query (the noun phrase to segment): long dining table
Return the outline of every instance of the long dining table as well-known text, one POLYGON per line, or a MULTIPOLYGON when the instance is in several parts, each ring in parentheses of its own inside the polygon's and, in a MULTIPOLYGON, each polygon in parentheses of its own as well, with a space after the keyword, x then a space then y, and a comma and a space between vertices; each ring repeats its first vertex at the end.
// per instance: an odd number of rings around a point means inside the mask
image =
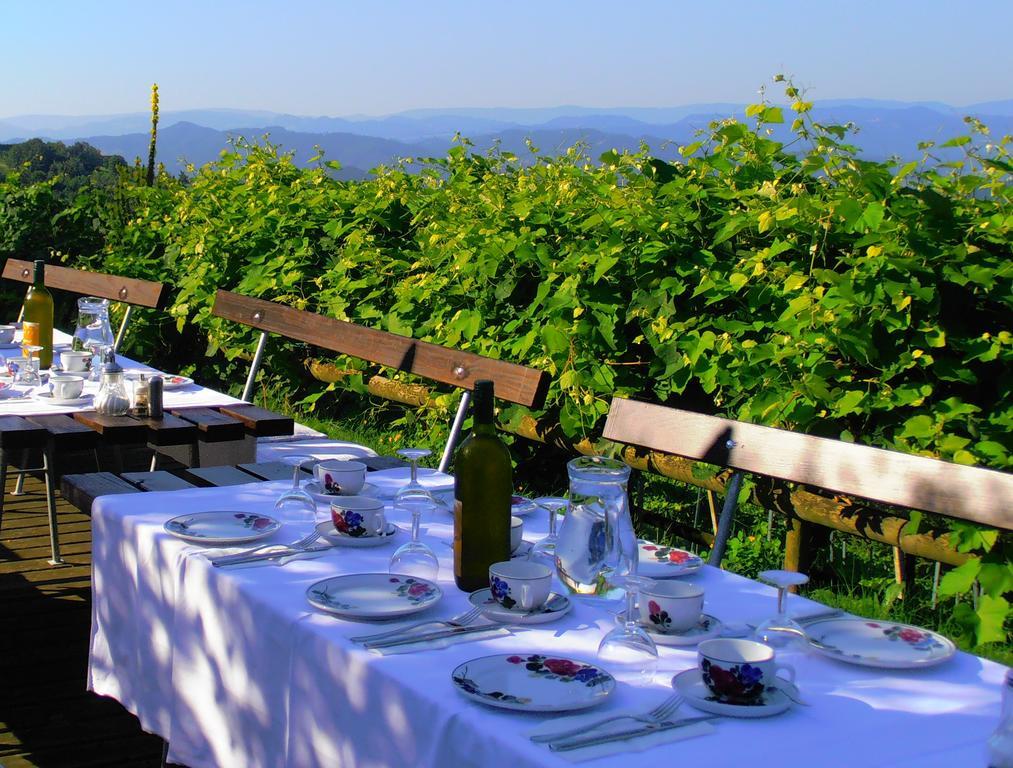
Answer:
MULTIPOLYGON (((235 486, 97 498, 93 506, 93 606, 88 689, 116 699, 138 717, 143 728, 168 740, 168 761, 188 766, 511 766, 568 765, 565 757, 529 740, 530 733, 557 715, 512 712, 478 704, 455 691, 450 672, 466 661, 494 654, 542 654, 596 662, 597 643, 614 624, 618 605, 594 599, 574 599, 572 611, 555 622, 473 635, 470 641, 390 655, 365 649, 348 638, 385 627, 335 617, 309 605, 306 589, 319 580, 341 574, 386 573, 392 549, 407 539, 407 519, 387 505, 388 519, 405 529, 391 542, 376 548, 333 547, 311 558, 240 568, 214 568, 209 559, 227 550, 196 545, 166 533, 164 522, 185 512, 236 510, 271 515, 286 482, 262 482, 235 486)), ((997 723, 1004 666, 960 651, 942 664, 921 670, 874 669, 807 653, 793 660, 802 701, 781 714, 763 719, 718 718, 690 738, 658 744, 645 740, 625 742, 622 753, 590 759, 590 765, 624 765, 636 761, 715 766, 798 764, 829 766, 985 766, 987 738, 997 723)), ((730 626, 746 626, 774 613, 775 597, 771 587, 706 565, 684 579, 705 589, 705 611, 730 626)), ((672 693, 672 676, 697 664, 695 648, 660 648, 658 670, 649 681, 620 675, 614 693, 591 712, 647 711, 672 693)), ((471 607, 453 581, 451 515, 437 511, 423 521, 424 539, 439 554, 443 599, 426 613, 404 619, 449 618, 471 607)), ((283 526, 265 542, 291 542, 310 532, 313 523, 279 518, 283 526)), ((525 517, 525 540, 534 542, 547 531, 543 511, 525 517)), ((800 596, 791 596, 788 610, 801 616, 826 608, 800 596)), ((699 714, 683 703, 678 715, 699 714)))

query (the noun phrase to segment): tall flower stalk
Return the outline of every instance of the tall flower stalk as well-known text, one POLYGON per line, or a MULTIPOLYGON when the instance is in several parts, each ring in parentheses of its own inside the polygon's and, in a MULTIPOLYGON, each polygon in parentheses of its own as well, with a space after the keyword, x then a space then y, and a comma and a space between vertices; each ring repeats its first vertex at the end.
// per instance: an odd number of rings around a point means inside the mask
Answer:
POLYGON ((157 83, 152 85, 151 108, 152 114, 150 139, 146 177, 146 185, 150 187, 154 185, 157 131, 157 127, 159 115, 159 105, 158 88, 157 83))

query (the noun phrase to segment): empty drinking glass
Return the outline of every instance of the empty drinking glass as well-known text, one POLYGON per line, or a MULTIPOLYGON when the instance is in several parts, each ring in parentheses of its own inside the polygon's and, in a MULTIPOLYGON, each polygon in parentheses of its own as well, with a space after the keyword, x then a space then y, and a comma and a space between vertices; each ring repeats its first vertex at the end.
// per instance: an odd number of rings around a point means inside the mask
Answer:
MULTIPOLYGON (((275 509, 290 521, 317 523, 317 506, 313 497, 301 487, 301 483, 305 476, 302 470, 304 464, 314 462, 316 458, 306 455, 297 455, 289 454, 281 457, 279 461, 292 467, 293 473, 293 479, 292 486, 279 497, 275 504, 275 509)), ((329 509, 326 517, 329 519, 329 509)))
POLYGON ((420 540, 420 520, 423 512, 431 513, 437 506, 432 494, 417 481, 417 463, 419 459, 432 454, 428 449, 408 448, 396 451, 398 455, 408 460, 411 467, 410 482, 397 492, 393 504, 395 511, 404 511, 410 513, 412 530, 411 540, 397 549, 391 558, 388 572, 434 580, 438 577, 439 567, 438 559, 432 549, 420 540))
POLYGON ((786 653, 807 651, 809 646, 808 638, 803 628, 787 615, 786 599, 788 587, 801 585, 808 582, 808 577, 804 574, 781 570, 772 570, 759 573, 760 579, 777 587, 777 614, 758 625, 752 634, 752 639, 765 643, 775 649, 779 656, 786 653))
POLYGON ((534 504, 543 510, 547 510, 549 526, 547 536, 533 545, 528 555, 528 559, 542 562, 554 570, 556 566, 556 547, 558 540, 557 529, 557 520, 559 512, 567 508, 569 503, 567 499, 558 497, 542 497, 533 500, 534 504))

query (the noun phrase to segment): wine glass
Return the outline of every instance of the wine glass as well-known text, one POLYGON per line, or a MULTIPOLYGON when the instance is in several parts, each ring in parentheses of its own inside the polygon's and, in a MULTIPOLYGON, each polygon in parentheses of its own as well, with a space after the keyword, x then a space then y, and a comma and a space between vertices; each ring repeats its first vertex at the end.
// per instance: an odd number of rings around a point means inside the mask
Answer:
POLYGON ((39 345, 31 344, 27 344, 22 347, 26 355, 26 363, 18 378, 18 383, 31 387, 40 386, 42 382, 40 375, 35 363, 35 359, 34 355, 41 351, 43 347, 39 345))
POLYGON ((412 529, 411 540, 397 549, 391 557, 389 568, 390 573, 409 575, 435 581, 439 571, 438 559, 432 549, 420 540, 420 520, 423 512, 430 512, 438 505, 432 495, 417 481, 417 463, 419 459, 432 454, 428 449, 414 448, 397 450, 397 454, 410 462, 411 472, 409 483, 397 492, 393 504, 394 509, 410 513, 412 529))
POLYGON ((288 454, 278 458, 281 462, 293 468, 293 485, 279 497, 275 504, 275 510, 281 513, 289 520, 295 522, 317 522, 317 506, 313 497, 301 487, 302 473, 302 464, 315 461, 314 457, 306 455, 288 454))
POLYGON ((809 645, 807 635, 801 626, 787 615, 786 601, 787 591, 790 586, 798 586, 808 582, 808 576, 796 572, 780 570, 770 570, 759 573, 760 579, 777 587, 777 614, 759 624, 752 634, 752 639, 762 642, 770 646, 780 655, 785 653, 806 652, 809 645))
POLYGON ((535 505, 548 511, 549 534, 532 546, 528 554, 528 559, 545 563, 554 571, 556 567, 555 551, 558 542, 557 527, 557 519, 559 511, 566 508, 569 503, 567 499, 556 497, 542 497, 532 500, 535 505))
POLYGON ((640 682, 647 683, 652 679, 657 667, 658 657, 658 650, 654 641, 639 624, 636 609, 636 601, 639 589, 648 584, 649 580, 637 576, 632 572, 617 579, 625 587, 626 607, 622 624, 609 631, 600 642, 597 653, 602 662, 629 670, 640 682))

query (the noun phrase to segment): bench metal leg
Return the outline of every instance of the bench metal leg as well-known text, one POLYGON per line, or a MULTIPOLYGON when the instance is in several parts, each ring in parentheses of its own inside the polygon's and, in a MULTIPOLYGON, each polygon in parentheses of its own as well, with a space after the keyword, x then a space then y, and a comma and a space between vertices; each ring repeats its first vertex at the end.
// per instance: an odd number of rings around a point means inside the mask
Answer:
POLYGON ((471 397, 471 391, 465 390, 462 395, 441 459, 438 469, 441 472, 447 472, 450 466, 456 445, 461 433, 463 423, 466 417, 471 397))
POLYGON ((743 479, 743 472, 735 472, 730 478, 718 523, 714 544, 708 563, 716 567, 720 566, 731 530, 735 509, 743 479))
POLYGON ((6 493, 7 465, 7 460, 5 452, 0 449, 0 528, 2 528, 3 512, 6 493))
MULTIPOLYGON (((16 496, 24 495, 24 482, 25 472, 20 472, 17 477, 15 488, 12 494, 16 496)), ((23 449, 21 457, 21 461, 20 468, 26 468, 29 466, 30 458, 30 453, 28 449, 23 449)))
POLYGON ((262 332, 259 337, 249 371, 247 380, 244 387, 241 399, 247 402, 252 402, 252 398, 255 380, 261 364, 268 335, 267 332, 262 332))
POLYGON ((54 469, 54 459, 52 449, 48 446, 43 453, 43 471, 45 482, 50 533, 52 559, 48 562, 52 565, 62 565, 66 563, 60 555, 56 504, 54 488, 55 484, 54 469))

